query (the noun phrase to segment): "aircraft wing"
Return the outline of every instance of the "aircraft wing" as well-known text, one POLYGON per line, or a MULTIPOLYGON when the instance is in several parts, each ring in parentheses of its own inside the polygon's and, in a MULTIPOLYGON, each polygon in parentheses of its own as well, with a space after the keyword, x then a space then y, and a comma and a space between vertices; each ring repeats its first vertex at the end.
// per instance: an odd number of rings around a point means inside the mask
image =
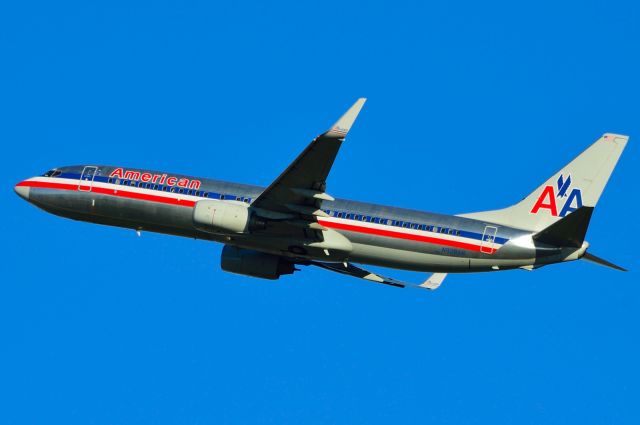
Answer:
POLYGON ((267 216, 280 213, 283 218, 290 216, 294 217, 301 216, 308 221, 315 222, 315 217, 325 214, 319 208, 321 200, 334 200, 325 192, 326 186, 326 180, 342 143, 366 100, 360 97, 351 107, 330 129, 313 140, 301 154, 285 169, 283 173, 252 202, 252 207, 260 214, 267 216))
POLYGON ((383 276, 379 274, 371 272, 356 266, 351 263, 346 262, 342 263, 331 263, 327 262, 311 261, 308 264, 317 266, 328 270, 378 283, 402 288, 407 287, 412 287, 433 290, 437 289, 441 284, 448 274, 444 273, 433 273, 426 281, 419 285, 405 282, 392 278, 383 276))
POLYGON ((403 288, 407 286, 413 286, 413 285, 391 278, 385 277, 368 271, 358 267, 350 263, 329 263, 312 261, 310 264, 332 271, 360 278, 374 282, 393 286, 403 288))

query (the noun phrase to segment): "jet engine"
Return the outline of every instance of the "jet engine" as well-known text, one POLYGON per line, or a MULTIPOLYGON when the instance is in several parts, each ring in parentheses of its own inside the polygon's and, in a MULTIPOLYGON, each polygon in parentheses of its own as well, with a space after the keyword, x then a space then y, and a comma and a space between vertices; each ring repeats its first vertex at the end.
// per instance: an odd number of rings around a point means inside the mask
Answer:
POLYGON ((229 245, 225 245, 222 251, 221 260, 221 267, 224 271, 261 278, 276 280, 282 275, 287 274, 291 274, 295 271, 294 264, 279 256, 248 249, 244 249, 229 245))
POLYGON ((212 233, 247 233, 254 230, 264 228, 265 222, 257 218, 253 218, 248 205, 214 200, 203 200, 197 202, 194 208, 193 217, 193 221, 196 228, 212 233))

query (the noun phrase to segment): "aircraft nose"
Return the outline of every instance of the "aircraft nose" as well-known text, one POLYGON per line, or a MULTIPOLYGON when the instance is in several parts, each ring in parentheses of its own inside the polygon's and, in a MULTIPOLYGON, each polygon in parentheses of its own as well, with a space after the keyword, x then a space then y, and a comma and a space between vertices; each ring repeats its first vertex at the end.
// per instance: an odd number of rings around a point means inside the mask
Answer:
POLYGON ((15 192, 22 198, 28 201, 29 200, 29 196, 30 188, 27 186, 22 186, 20 183, 14 187, 15 192))

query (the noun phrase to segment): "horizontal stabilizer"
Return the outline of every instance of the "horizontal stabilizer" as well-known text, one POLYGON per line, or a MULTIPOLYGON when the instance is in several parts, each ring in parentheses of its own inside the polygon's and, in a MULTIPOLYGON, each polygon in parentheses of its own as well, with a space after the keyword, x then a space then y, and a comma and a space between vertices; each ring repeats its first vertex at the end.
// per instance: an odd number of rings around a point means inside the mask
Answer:
POLYGON ((434 273, 424 282, 417 286, 424 288, 431 289, 429 290, 434 290, 438 288, 442 283, 446 277, 448 273, 434 273))
POLYGON ((624 271, 625 272, 629 270, 614 264, 608 261, 589 253, 585 253, 582 259, 607 267, 620 271, 624 271))
POLYGON ((580 248, 583 244, 594 207, 582 206, 572 213, 547 227, 534 235, 533 236, 534 241, 560 247, 580 248))

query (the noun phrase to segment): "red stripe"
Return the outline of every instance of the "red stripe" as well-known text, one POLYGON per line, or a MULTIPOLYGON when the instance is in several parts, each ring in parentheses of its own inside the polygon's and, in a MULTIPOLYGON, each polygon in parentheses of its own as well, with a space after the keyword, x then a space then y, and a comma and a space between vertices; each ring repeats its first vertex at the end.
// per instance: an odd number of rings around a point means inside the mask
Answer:
MULTIPOLYGON (((410 234, 389 230, 373 228, 349 224, 331 222, 320 219, 317 221, 325 227, 368 234, 435 244, 459 248, 474 251, 481 251, 481 247, 477 245, 456 241, 420 235, 410 234)), ((188 207, 195 207, 195 201, 189 200, 178 200, 180 199, 128 191, 119 189, 116 191, 109 189, 98 187, 92 187, 92 192, 111 196, 128 198, 181 206, 188 207)), ((75 191, 78 189, 78 185, 61 183, 32 181, 23 181, 16 186, 21 186, 39 188, 57 189, 75 191)))
MULTIPOLYGON (((108 189, 95 186, 91 188, 91 192, 112 196, 155 202, 188 207, 194 207, 196 201, 188 200, 180 200, 180 199, 142 193, 134 192, 118 189, 119 190, 108 189)), ((23 181, 16 186, 22 186, 40 188, 58 189, 65 190, 74 191, 78 190, 78 184, 69 184, 48 182, 30 181, 23 181)))
POLYGON ((480 251, 480 246, 468 243, 413 234, 409 234, 395 231, 367 227, 349 224, 331 222, 320 219, 317 221, 323 226, 336 229, 356 232, 375 235, 415 241, 435 244, 453 247, 474 251, 480 251))

